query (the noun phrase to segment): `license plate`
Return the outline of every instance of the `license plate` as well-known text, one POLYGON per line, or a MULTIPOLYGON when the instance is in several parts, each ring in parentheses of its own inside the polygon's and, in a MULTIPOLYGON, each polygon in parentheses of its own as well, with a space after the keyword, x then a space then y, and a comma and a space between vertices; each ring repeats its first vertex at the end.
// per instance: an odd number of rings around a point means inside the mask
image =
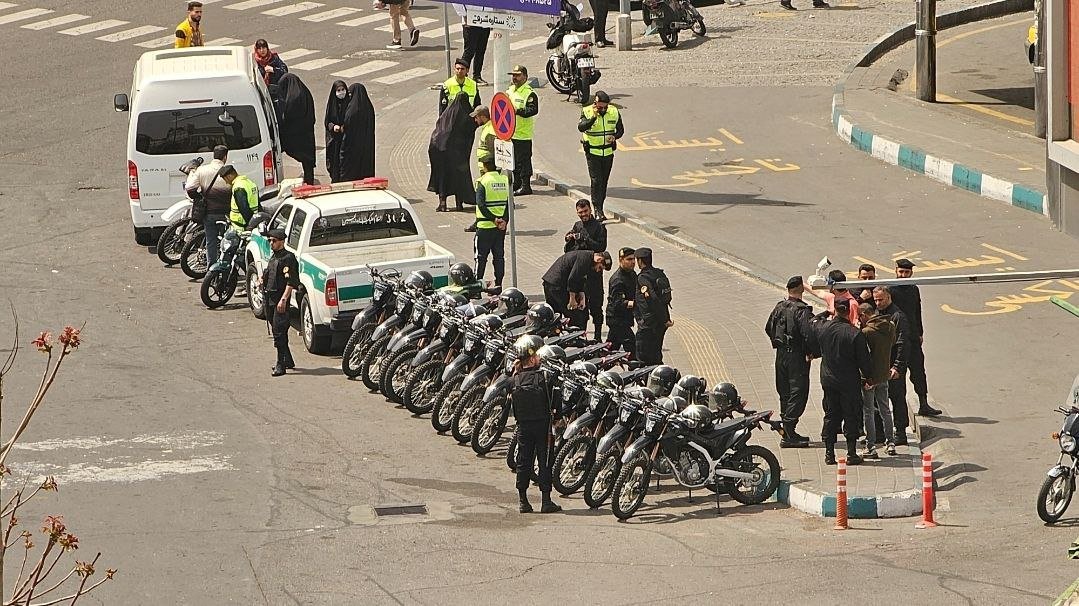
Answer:
POLYGON ((587 57, 577 59, 577 66, 580 68, 591 68, 595 67, 595 62, 594 58, 587 57))
POLYGON ((475 344, 475 339, 471 338, 467 338, 464 343, 464 348, 467 350, 472 350, 475 344))

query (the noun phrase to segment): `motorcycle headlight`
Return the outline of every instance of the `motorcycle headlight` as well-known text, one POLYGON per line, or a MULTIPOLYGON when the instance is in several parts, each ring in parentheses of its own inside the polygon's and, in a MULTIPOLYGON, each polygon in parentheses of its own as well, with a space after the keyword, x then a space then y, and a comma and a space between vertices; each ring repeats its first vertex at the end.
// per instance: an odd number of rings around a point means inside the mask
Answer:
POLYGON ((493 348, 487 348, 484 353, 484 357, 485 361, 489 363, 493 362, 497 354, 497 350, 493 348))
POLYGON ((602 394, 594 392, 590 394, 589 409, 594 412, 598 409, 600 404, 602 401, 602 394))
POLYGON ((657 420, 651 417, 647 417, 645 421, 645 432, 651 433, 654 428, 656 424, 657 420))
POLYGON ((619 415, 619 422, 627 425, 633 413, 633 410, 622 407, 620 410, 619 415))
POLYGON ((413 310, 411 315, 411 319, 413 323, 420 323, 423 317, 423 311, 419 306, 415 306, 413 310))
POLYGON ((374 298, 378 299, 382 297, 382 295, 386 292, 387 286, 385 283, 377 282, 374 286, 374 298))
POLYGON ((471 336, 467 336, 464 342, 464 349, 467 351, 471 351, 475 348, 476 341, 475 337, 471 336))
POLYGON ((1069 454, 1075 452, 1077 444, 1075 437, 1069 434, 1062 433, 1058 440, 1061 450, 1069 454))

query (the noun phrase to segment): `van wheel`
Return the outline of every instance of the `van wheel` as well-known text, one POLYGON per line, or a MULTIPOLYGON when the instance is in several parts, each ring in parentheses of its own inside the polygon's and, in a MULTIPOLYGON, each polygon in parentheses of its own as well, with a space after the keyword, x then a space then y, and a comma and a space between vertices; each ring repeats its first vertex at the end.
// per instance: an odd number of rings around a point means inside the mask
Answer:
POLYGON ((314 324, 312 308, 306 295, 301 300, 300 306, 301 332, 305 347, 311 354, 321 355, 328 352, 333 334, 324 334, 323 328, 314 324))
POLYGON ((153 233, 152 228, 134 228, 134 235, 136 243, 141 246, 149 246, 154 244, 153 233))

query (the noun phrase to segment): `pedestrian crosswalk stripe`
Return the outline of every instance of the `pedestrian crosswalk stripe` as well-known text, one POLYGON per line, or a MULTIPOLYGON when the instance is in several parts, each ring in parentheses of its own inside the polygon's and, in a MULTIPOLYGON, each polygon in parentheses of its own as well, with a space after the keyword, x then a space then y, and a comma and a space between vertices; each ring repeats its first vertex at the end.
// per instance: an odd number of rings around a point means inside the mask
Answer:
POLYGON ((5 2, 0 2, 0 10, 4 10, 17 6, 17 4, 5 2))
POLYGON ((317 53, 320 51, 301 48, 291 50, 279 53, 279 57, 284 61, 288 61, 294 59, 317 53))
MULTIPOLYGON (((430 18, 424 17, 417 17, 413 19, 415 27, 425 26, 425 25, 436 22, 436 20, 430 18)), ((392 25, 388 24, 383 26, 375 28, 374 29, 378 31, 388 32, 392 32, 392 25)))
POLYGON ((121 20, 110 19, 62 30, 58 33, 74 36, 80 35, 117 27, 128 24, 129 22, 121 20))
POLYGON ((150 49, 160 48, 173 45, 175 38, 175 33, 169 35, 138 43, 134 46, 150 49))
POLYGON ((315 59, 291 66, 290 69, 295 70, 314 70, 329 66, 343 61, 343 59, 333 59, 324 58, 320 59, 315 59))
POLYGON ((546 42, 548 38, 543 36, 511 42, 510 47, 511 50, 517 50, 546 42))
POLYGON ((315 9, 322 7, 324 4, 313 2, 301 2, 265 11, 261 14, 272 16, 284 16, 299 12, 315 9))
POLYGON ((280 2, 282 0, 247 0, 239 3, 226 6, 223 8, 234 10, 246 10, 280 2))
POLYGON ((362 9, 347 7, 344 7, 305 16, 300 18, 301 20, 311 22, 320 22, 357 13, 358 12, 362 12, 362 9))
POLYGON ((377 14, 369 15, 345 21, 338 22, 338 25, 349 27, 353 27, 365 24, 389 19, 388 13, 379 13, 377 14))
POLYGON ((164 30, 164 27, 148 25, 134 28, 98 37, 95 39, 110 42, 116 42, 138 37, 158 32, 164 30))
POLYGON ((70 14, 38 22, 22 25, 21 27, 25 29, 38 30, 54 27, 91 18, 90 16, 78 14, 70 14))
POLYGON ((353 68, 333 73, 331 75, 343 78, 353 78, 361 75, 378 71, 398 65, 398 63, 393 61, 378 60, 374 60, 365 63, 353 68))
POLYGON ((429 75, 437 72, 438 70, 420 67, 417 67, 401 72, 373 79, 373 81, 381 84, 390 85, 402 82, 410 79, 429 75))
POLYGON ((0 16, 0 25, 29 19, 54 12, 48 9, 34 8, 0 16))
MULTIPOLYGON (((444 39, 444 29, 440 26, 435 28, 422 30, 420 33, 420 38, 444 39)), ((450 38, 453 39, 458 39, 462 38, 462 33, 460 28, 451 27, 449 28, 450 38)))
POLYGON ((222 37, 205 42, 205 46, 225 46, 232 45, 239 42, 243 40, 229 37, 222 37))

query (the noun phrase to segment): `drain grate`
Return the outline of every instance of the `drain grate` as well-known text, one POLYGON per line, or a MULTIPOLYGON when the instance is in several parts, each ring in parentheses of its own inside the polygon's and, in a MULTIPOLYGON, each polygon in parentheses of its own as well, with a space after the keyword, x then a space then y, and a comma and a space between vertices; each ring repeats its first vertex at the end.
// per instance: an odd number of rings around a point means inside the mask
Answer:
POLYGON ((373 509, 378 517, 408 515, 427 515, 428 511, 426 505, 422 504, 405 504, 403 505, 396 505, 377 506, 373 509))

